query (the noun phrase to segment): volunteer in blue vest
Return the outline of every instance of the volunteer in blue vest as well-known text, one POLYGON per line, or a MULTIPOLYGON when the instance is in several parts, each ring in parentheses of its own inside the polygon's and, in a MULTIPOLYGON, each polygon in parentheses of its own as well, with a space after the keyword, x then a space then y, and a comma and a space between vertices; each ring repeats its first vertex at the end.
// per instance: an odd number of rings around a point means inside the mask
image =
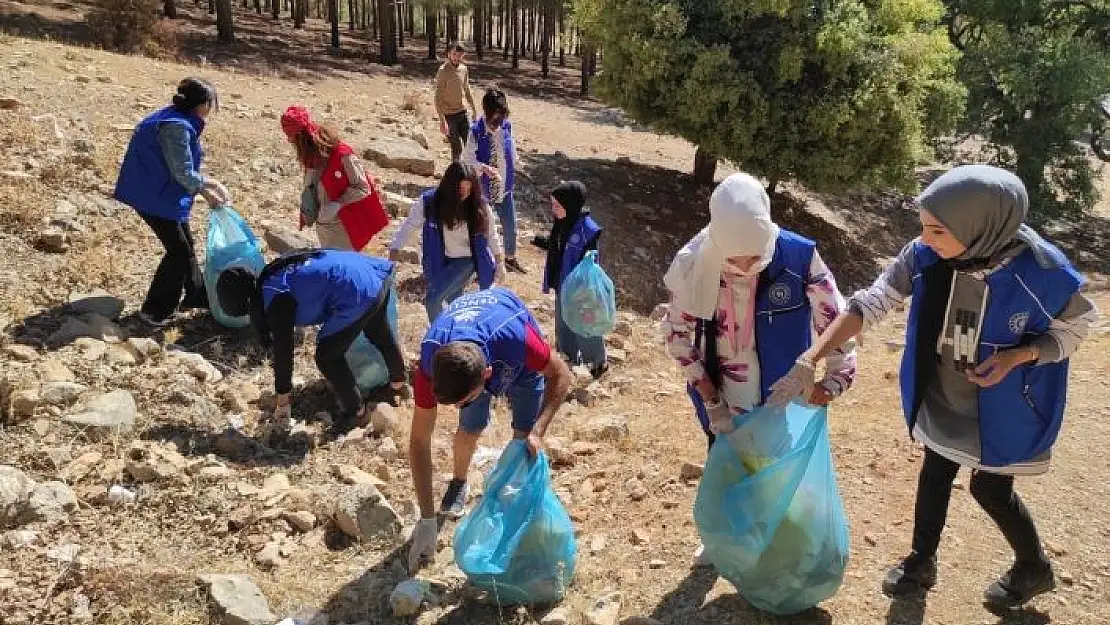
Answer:
POLYGON ((433 500, 431 443, 440 404, 459 408, 459 420, 453 442, 453 477, 441 502, 440 513, 457 519, 464 514, 468 494, 467 475, 480 435, 489 423, 492 397, 507 396, 511 407, 514 437, 524 439, 534 455, 542 446, 542 440, 571 386, 571 373, 561 358, 553 355, 534 317, 516 295, 502 287, 465 294, 456 300, 433 322, 422 341, 419 366, 414 374, 415 407, 410 440, 410 459, 421 519, 416 526, 409 555, 410 571, 414 571, 425 561, 435 556, 437 537, 437 521, 433 500))
POLYGON ((562 318, 560 306, 560 295, 563 282, 571 271, 581 262, 587 251, 597 250, 602 229, 592 217, 586 205, 586 189, 583 183, 576 181, 561 182, 551 193, 552 212, 554 219, 550 233, 547 237, 537 236, 532 243, 547 251, 542 289, 545 294, 554 289, 556 296, 556 330, 557 348, 573 365, 586 364, 595 378, 601 377, 608 368, 605 348, 604 337, 585 337, 575 334, 562 318))
POLYGON ((785 404, 813 379, 813 362, 845 340, 871 328, 911 297, 900 380, 903 408, 911 436, 925 445, 925 455, 918 486, 911 553, 888 573, 882 585, 887 594, 899 595, 932 588, 937 581, 937 550, 945 522, 953 481, 962 466, 971 470, 970 493, 997 525, 1015 553, 1015 564, 985 591, 986 605, 995 612, 1006 612, 1055 587, 1054 574, 1029 510, 1014 490, 1015 477, 1046 473, 1064 414, 1069 361, 1098 315, 1092 303, 1079 292, 1085 281, 1060 251, 1025 225, 1029 199, 1022 181, 1010 172, 985 165, 960 166, 939 177, 917 199, 923 234, 907 246, 871 287, 850 297, 850 314, 842 316, 775 387, 773 403, 785 404))
MULTIPOLYGON (((814 242, 779 227, 771 218, 770 200, 761 182, 746 174, 733 174, 720 183, 710 197, 710 223, 678 252, 663 280, 672 295, 663 326, 666 348, 683 370, 696 415, 711 447, 717 434, 731 432, 733 416, 763 405, 771 393, 771 384, 789 371, 797 358, 811 346, 815 337, 823 334, 846 307, 834 277, 817 252, 814 242)), ((856 356, 851 341, 827 353, 824 379, 811 381, 802 393, 810 404, 824 405, 851 387, 856 371, 856 356)), ((699 566, 711 563, 701 546, 694 555, 699 566)))
POLYGON ((269 263, 257 277, 247 268, 231 268, 222 272, 217 281, 217 292, 221 306, 231 316, 250 314, 252 325, 266 348, 271 347, 276 398, 275 422, 288 422, 291 414, 292 377, 294 357, 294 327, 321 326, 317 335, 316 364, 337 395, 341 415, 335 422, 336 429, 341 431, 367 424, 368 417, 355 377, 344 355, 360 332, 380 351, 388 369, 391 386, 394 390, 403 390, 406 377, 405 362, 396 337, 390 326, 387 313, 392 295, 394 266, 391 262, 350 251, 330 250, 293 251, 269 263))
POLYGON ((496 89, 490 89, 484 94, 482 102, 484 115, 472 124, 463 160, 480 171, 484 197, 492 204, 501 224, 504 242, 505 266, 507 270, 524 274, 528 271, 516 260, 517 240, 517 218, 513 190, 515 182, 515 170, 518 159, 505 93, 496 89))
POLYGON ((208 300, 201 272, 196 259, 194 239, 188 224, 195 196, 202 195, 210 207, 230 202, 230 195, 223 185, 199 172, 204 155, 199 141, 207 118, 218 106, 217 92, 211 84, 199 78, 186 78, 180 82, 169 106, 147 116, 136 127, 122 162, 114 193, 116 200, 134 208, 166 249, 138 315, 141 320, 155 326, 165 326, 178 309, 208 308, 208 300))
POLYGON ((395 261, 415 230, 421 230, 422 266, 427 285, 425 304, 429 320, 433 322, 445 306, 462 294, 466 287, 476 275, 479 289, 489 289, 503 272, 501 250, 492 211, 483 197, 477 172, 469 165, 455 161, 448 166, 437 188, 426 191, 413 203, 405 220, 398 229, 390 246, 390 260, 395 261))

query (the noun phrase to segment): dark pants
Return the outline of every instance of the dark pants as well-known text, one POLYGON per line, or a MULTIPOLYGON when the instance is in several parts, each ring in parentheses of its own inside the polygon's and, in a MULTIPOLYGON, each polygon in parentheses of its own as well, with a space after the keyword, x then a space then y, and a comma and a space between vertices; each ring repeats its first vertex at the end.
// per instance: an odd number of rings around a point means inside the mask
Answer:
POLYGON ((383 284, 384 296, 367 313, 350 325, 318 341, 315 359, 318 368, 331 385, 338 398, 343 415, 350 417, 358 413, 362 404, 362 398, 354 375, 346 359, 346 353, 360 332, 364 334, 368 341, 381 352, 389 372, 389 382, 402 382, 406 380, 405 362, 397 340, 390 327, 387 315, 391 293, 391 284, 383 284))
POLYGON ((470 122, 466 110, 445 116, 448 128, 448 136, 451 147, 453 161, 459 160, 470 130, 470 122))
MULTIPOLYGON (((973 470, 970 486, 972 496, 997 525, 1015 552, 1017 563, 1047 562, 1034 522, 1028 510, 1013 489, 1014 477, 973 470)), ((953 483, 960 466, 927 448, 918 484, 912 550, 926 556, 936 555, 945 522, 953 483)))
POLYGON ((157 268, 141 311, 155 320, 164 320, 171 316, 180 304, 188 308, 208 308, 208 300, 200 268, 196 260, 194 240, 187 223, 138 213, 153 231, 165 249, 165 253, 157 268))

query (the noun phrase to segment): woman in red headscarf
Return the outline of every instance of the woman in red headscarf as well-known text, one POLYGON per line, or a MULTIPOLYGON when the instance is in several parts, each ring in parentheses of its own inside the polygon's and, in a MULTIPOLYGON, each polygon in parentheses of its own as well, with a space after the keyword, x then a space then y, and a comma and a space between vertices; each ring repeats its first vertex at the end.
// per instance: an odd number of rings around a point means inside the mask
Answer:
POLYGON ((332 127, 315 123, 306 109, 300 106, 290 106, 281 117, 282 130, 295 149, 298 160, 305 170, 305 187, 301 197, 300 227, 315 225, 321 247, 360 251, 390 222, 372 179, 362 167, 352 148, 341 140, 337 131, 332 127))

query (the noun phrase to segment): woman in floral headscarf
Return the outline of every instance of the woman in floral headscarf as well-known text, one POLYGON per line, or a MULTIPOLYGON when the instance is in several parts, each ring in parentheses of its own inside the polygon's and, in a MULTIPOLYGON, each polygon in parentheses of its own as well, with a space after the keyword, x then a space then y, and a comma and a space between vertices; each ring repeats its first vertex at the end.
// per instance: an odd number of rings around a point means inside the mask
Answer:
POLYGON ((321 247, 348 250, 361 251, 375 234, 379 233, 390 221, 377 194, 372 178, 365 172, 352 148, 340 139, 338 132, 334 128, 314 122, 306 109, 300 106, 290 106, 281 117, 281 128, 294 148, 299 162, 305 170, 305 186, 301 198, 300 227, 315 225, 321 247))

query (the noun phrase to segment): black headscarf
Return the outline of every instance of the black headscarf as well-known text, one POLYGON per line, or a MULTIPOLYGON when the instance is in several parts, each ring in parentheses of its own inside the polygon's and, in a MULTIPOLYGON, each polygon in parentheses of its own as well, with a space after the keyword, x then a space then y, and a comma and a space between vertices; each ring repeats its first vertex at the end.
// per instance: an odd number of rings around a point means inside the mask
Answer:
POLYGON ((240 266, 229 267, 221 272, 217 280, 216 289, 219 304, 228 316, 239 317, 249 314, 251 324, 264 348, 268 349, 272 341, 269 325, 266 318, 262 295, 262 284, 268 277, 293 265, 300 264, 321 254, 321 250, 294 250, 272 261, 256 276, 251 269, 240 266))
POLYGON ((589 213, 585 206, 587 197, 585 185, 578 181, 566 181, 561 183, 552 190, 551 195, 564 207, 566 214, 564 218, 555 220, 548 239, 549 245, 548 249, 549 261, 546 268, 548 284, 558 289, 561 276, 562 258, 571 231, 581 215, 589 213))

